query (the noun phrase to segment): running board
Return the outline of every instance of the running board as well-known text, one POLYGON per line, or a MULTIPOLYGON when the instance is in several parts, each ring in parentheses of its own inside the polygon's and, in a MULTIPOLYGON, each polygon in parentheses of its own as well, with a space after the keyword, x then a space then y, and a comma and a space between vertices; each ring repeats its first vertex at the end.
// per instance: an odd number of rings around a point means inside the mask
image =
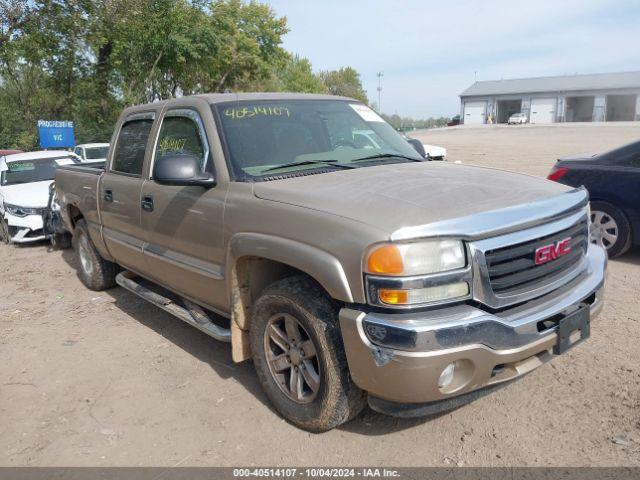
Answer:
POLYGON ((217 340, 224 342, 231 342, 231 331, 221 327, 212 322, 204 310, 197 305, 185 299, 182 299, 187 308, 183 307, 172 300, 149 289, 135 281, 136 274, 128 271, 123 271, 116 276, 116 283, 122 287, 158 307, 200 330, 217 340))

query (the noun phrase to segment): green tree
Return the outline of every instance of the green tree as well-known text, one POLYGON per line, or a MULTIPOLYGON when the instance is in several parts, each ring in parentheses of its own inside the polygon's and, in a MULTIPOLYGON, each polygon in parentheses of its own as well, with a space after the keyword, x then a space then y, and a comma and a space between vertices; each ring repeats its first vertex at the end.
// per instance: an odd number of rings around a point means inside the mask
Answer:
POLYGON ((359 73, 353 67, 344 67, 337 70, 320 72, 320 77, 328 90, 331 94, 336 95, 345 96, 357 99, 368 104, 368 99, 361 82, 359 73))
POLYGON ((274 74, 275 81, 268 85, 273 90, 280 91, 310 93, 328 93, 328 90, 321 78, 312 71, 312 65, 308 59, 295 55, 290 55, 284 65, 276 70, 274 74))
POLYGON ((285 18, 278 16, 269 6, 255 1, 231 0, 0 0, 0 147, 35 148, 37 143, 36 124, 38 119, 66 119, 75 121, 77 142, 109 140, 115 120, 124 106, 198 93, 253 90, 262 91, 327 92, 355 97, 366 101, 358 73, 349 67, 332 72, 314 73, 308 59, 289 54, 282 47, 282 38, 288 31, 285 18))

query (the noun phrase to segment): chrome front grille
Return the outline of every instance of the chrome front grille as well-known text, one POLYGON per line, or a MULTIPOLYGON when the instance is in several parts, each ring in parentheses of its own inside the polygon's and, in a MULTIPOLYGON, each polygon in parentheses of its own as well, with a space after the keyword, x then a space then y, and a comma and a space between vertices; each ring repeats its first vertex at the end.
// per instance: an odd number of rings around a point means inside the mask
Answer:
POLYGON ((586 207, 581 207, 570 214, 544 224, 527 228, 506 234, 475 241, 469 243, 469 252, 471 257, 473 274, 473 299, 496 310, 531 300, 551 292, 565 285, 586 271, 588 262, 586 254, 588 247, 588 216, 586 207), (545 246, 556 246, 558 242, 569 238, 570 249, 563 254, 536 266, 536 250, 545 246))
POLYGON ((522 243, 485 252, 485 259, 491 287, 494 293, 501 294, 520 290, 547 280, 562 274, 576 265, 586 254, 588 243, 588 223, 586 218, 569 228, 560 231, 556 233, 522 243), (535 263, 536 250, 544 246, 553 245, 570 237, 568 253, 540 265, 535 263))

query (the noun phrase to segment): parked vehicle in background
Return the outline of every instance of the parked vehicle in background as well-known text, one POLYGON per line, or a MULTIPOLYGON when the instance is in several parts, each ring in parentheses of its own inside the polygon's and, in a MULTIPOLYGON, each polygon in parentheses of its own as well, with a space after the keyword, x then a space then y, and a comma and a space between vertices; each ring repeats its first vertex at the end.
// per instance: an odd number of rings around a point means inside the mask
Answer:
POLYGON ((520 124, 524 124, 528 123, 528 119, 527 114, 523 113, 515 113, 510 116, 507 123, 510 125, 520 124))
POLYGON ((0 238, 6 243, 24 243, 42 240, 48 238, 43 230, 43 215, 46 211, 49 199, 49 188, 54 178, 56 168, 61 165, 71 165, 79 162, 71 152, 55 151, 38 151, 8 155, 0 158, 0 238))
MULTIPOLYGON (((352 132, 353 143, 357 148, 372 149, 381 149, 382 141, 373 130, 362 130, 352 132)), ((420 143, 422 148, 416 145, 417 140, 413 139, 404 133, 399 132, 402 137, 412 144, 421 155, 425 156, 429 156, 431 160, 445 160, 447 152, 446 148, 438 146, 420 143)))
POLYGON ((80 158, 82 162, 94 162, 105 161, 109 147, 109 143, 90 143, 86 144, 81 144, 76 146, 73 151, 80 158))
POLYGON ((367 402, 377 412, 403 416, 427 415, 457 407, 527 373, 589 337, 589 324, 602 308, 606 257, 603 247, 588 244, 588 193, 541 179, 491 169, 428 161, 374 111, 354 99, 325 95, 261 93, 200 95, 127 108, 118 120, 105 168, 82 165, 60 167, 56 174, 56 186, 65 226, 73 233, 79 277, 88 288, 101 290, 118 284, 220 341, 230 342, 233 361, 253 360, 261 385, 274 406, 288 421, 311 431, 328 430, 356 416, 367 402), (378 147, 355 143, 357 135, 372 130, 378 147))
POLYGON ((43 232, 45 237, 49 238, 51 244, 54 249, 63 249, 71 247, 71 234, 66 228, 60 210, 60 206, 57 200, 57 193, 54 182, 49 187, 49 196, 47 204, 42 216, 43 220, 43 232))
POLYGON ((460 124, 460 115, 455 115, 447 124, 447 126, 456 126, 460 124))
POLYGON ((429 156, 433 160, 446 160, 447 152, 446 148, 444 147, 427 144, 422 144, 425 151, 425 154, 429 156))
POLYGON ((547 178, 566 185, 577 187, 582 186, 586 187, 590 194, 591 203, 592 241, 606 249, 611 258, 625 253, 631 246, 640 245, 640 140, 613 150, 599 154, 584 154, 559 159, 547 178))
POLYGON ((18 153, 22 153, 22 150, 0 150, 0 157, 8 155, 10 155, 18 153))
POLYGON ((404 133, 400 133, 408 142, 412 144, 421 155, 427 157, 431 160, 446 160, 447 150, 443 147, 427 144, 422 143, 417 140, 410 137, 404 133), (417 143, 421 144, 421 149, 417 143))

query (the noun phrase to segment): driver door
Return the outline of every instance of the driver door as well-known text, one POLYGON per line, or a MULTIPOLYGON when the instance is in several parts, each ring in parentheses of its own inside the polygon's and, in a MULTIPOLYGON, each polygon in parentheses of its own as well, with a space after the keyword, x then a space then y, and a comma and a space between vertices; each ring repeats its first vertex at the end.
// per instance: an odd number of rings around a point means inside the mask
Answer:
POLYGON ((147 265, 146 271, 150 277, 178 293, 218 310, 226 311, 228 302, 224 280, 223 215, 226 189, 218 185, 208 189, 200 186, 169 186, 156 183, 153 178, 153 165, 159 157, 175 155, 192 155, 201 159, 203 171, 208 171, 215 175, 208 139, 202 120, 202 114, 212 114, 195 106, 167 110, 162 119, 155 145, 148 178, 142 186, 141 203, 141 223, 146 239, 145 253, 147 265))

